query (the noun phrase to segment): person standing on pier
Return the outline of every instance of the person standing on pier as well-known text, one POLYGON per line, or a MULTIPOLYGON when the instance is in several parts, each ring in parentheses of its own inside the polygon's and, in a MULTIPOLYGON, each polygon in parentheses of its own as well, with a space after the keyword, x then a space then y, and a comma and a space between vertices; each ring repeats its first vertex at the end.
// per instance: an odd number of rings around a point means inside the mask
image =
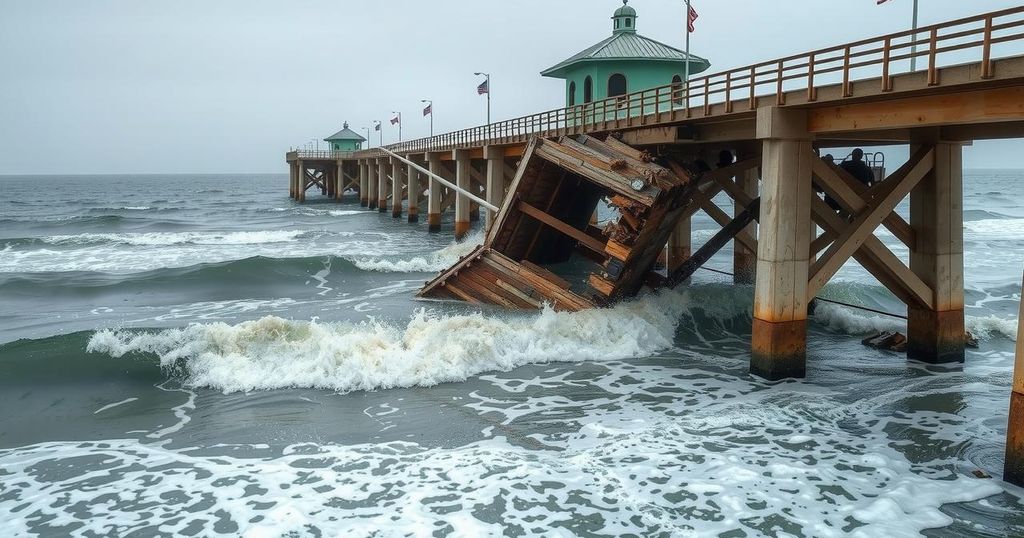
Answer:
POLYGON ((852 152, 851 160, 842 162, 840 167, 852 175, 856 179, 868 187, 872 186, 875 180, 874 172, 863 161, 864 153, 862 149, 858 148, 852 152))

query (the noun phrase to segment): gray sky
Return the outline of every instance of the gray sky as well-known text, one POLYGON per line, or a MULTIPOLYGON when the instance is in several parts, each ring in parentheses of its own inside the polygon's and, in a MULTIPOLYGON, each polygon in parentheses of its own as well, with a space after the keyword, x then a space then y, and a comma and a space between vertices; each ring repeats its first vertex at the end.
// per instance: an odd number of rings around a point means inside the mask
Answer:
MULTIPOLYGON (((435 133, 485 123, 485 99, 477 96, 475 70, 493 74, 493 116, 497 120, 563 106, 563 81, 540 77, 538 72, 611 34, 610 13, 620 5, 619 0, 383 0, 372 2, 346 0, 178 0, 167 2, 128 0, 12 0, 3 7, 0 29, 0 174, 254 172, 283 172, 285 150, 334 133, 346 119, 355 131, 384 120, 386 143, 397 140, 397 130, 388 124, 391 110, 403 111, 405 139, 427 135, 428 125, 419 99, 435 100, 435 133)), ((691 51, 710 59, 716 71, 909 28, 912 1, 896 0, 877 7, 874 0, 693 0, 701 15, 691 51)), ((683 0, 631 0, 639 13, 638 30, 648 37, 683 47, 683 0)), ((922 25, 1017 5, 1019 0, 922 0, 922 25)), ((1020 140, 979 143, 965 152, 966 167, 1024 167, 1020 140)))

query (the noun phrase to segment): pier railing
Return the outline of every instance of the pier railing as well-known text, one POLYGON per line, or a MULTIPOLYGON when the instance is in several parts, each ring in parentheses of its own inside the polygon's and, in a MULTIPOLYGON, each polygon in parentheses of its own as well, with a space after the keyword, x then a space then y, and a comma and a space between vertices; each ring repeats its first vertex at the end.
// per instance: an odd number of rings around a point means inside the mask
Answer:
MULTIPOLYGON (((918 69, 926 80, 926 87, 943 86, 938 69, 946 66, 979 62, 982 79, 994 77, 993 58, 1024 54, 1024 7, 1016 7, 882 36, 760 63, 692 79, 687 86, 676 83, 569 107, 557 109, 494 123, 386 146, 388 150, 399 153, 413 153, 522 142, 535 135, 550 136, 606 131, 641 125, 657 125, 687 119, 750 111, 767 102, 781 106, 812 103, 818 100, 818 90, 827 85, 841 86, 841 98, 900 91, 893 84, 893 75, 910 72, 911 59, 915 59, 924 67, 918 69), (868 88, 856 81, 880 79, 880 86, 868 88), (794 91, 800 92, 800 100, 786 101, 794 91)), ((357 157, 384 153, 370 149, 355 153, 357 157)))
POLYGON ((349 151, 315 150, 298 150, 292 149, 288 155, 289 159, 314 160, 337 160, 350 159, 354 158, 355 152, 349 151))

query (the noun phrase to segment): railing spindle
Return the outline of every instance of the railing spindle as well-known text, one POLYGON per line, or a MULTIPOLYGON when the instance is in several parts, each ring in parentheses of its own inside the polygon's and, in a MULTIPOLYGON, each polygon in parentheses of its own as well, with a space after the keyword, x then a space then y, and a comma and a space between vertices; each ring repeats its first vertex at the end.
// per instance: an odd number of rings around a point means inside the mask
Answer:
POLYGON ((757 107, 756 86, 756 67, 751 66, 750 70, 749 93, 749 109, 754 111, 757 107))
POLYGON ((816 65, 816 57, 815 53, 811 53, 808 60, 807 83, 807 101, 812 102, 816 100, 816 88, 814 84, 816 65))
POLYGON ((784 60, 780 60, 778 63, 776 78, 777 84, 777 97, 776 101, 778 106, 784 106, 786 102, 785 94, 783 90, 784 72, 784 60))
POLYGON ((732 81, 732 71, 726 73, 725 94, 725 112, 730 114, 733 110, 731 97, 732 81))
POLYGON ((938 28, 933 28, 931 31, 931 35, 929 45, 929 56, 928 79, 928 86, 935 86, 939 84, 939 78, 936 64, 937 56, 938 28))
POLYGON ((882 86, 881 91, 886 92, 892 91, 892 79, 890 75, 891 39, 892 38, 886 38, 884 42, 883 51, 883 63, 882 86))
POLYGON ((990 79, 994 77, 993 67, 991 59, 991 48, 993 20, 992 15, 985 18, 985 26, 983 42, 983 50, 982 71, 981 78, 986 79, 990 79))
POLYGON ((850 77, 850 59, 851 47, 847 45, 844 50, 843 82, 843 97, 851 97, 852 95, 850 77))

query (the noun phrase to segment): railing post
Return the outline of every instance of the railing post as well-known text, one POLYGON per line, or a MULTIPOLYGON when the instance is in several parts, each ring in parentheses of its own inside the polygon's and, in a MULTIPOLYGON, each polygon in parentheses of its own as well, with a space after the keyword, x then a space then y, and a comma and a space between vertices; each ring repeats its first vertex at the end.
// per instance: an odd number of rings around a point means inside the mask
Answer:
POLYGON ((807 87, 807 101, 812 102, 816 100, 815 76, 816 64, 816 55, 812 52, 808 58, 807 87))
POLYGON ((983 41, 983 50, 982 71, 981 78, 986 79, 990 79, 994 77, 994 75, 991 58, 991 49, 993 18, 989 15, 985 20, 985 29, 983 41))
POLYGON ((935 86, 939 84, 939 77, 936 64, 937 54, 938 28, 932 28, 931 33, 929 48, 928 86, 935 86))
POLYGON ((751 66, 750 70, 749 93, 749 109, 754 111, 757 107, 756 86, 756 67, 751 66))
POLYGON ((883 63, 882 86, 881 91, 886 92, 892 91, 892 79, 890 75, 891 42, 891 38, 886 38, 884 42, 883 51, 883 63))
POLYGON ((731 97, 732 77, 732 71, 726 72, 725 95, 725 112, 730 114, 733 110, 731 97))
POLYGON ((850 61, 851 47, 847 45, 844 50, 843 82, 843 97, 851 97, 852 95, 850 77, 850 61))
POLYGON ((711 115, 710 92, 710 76, 704 78, 704 116, 706 117, 711 115))
POLYGON ((776 99, 777 106, 784 106, 786 103, 785 94, 783 90, 784 68, 784 61, 780 60, 778 63, 776 78, 777 82, 777 101, 776 99))

